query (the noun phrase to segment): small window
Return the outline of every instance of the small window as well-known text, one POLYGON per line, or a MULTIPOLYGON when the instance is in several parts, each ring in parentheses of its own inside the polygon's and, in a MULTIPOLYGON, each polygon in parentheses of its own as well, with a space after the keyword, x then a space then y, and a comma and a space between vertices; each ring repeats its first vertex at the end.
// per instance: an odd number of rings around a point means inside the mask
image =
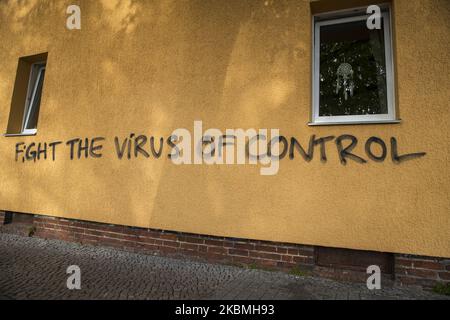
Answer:
POLYGON ((396 120, 395 111, 390 18, 389 13, 389 8, 385 7, 381 14, 381 29, 368 29, 367 24, 368 15, 363 11, 354 11, 336 15, 319 15, 314 17, 313 109, 312 116, 313 124, 333 124, 387 122, 392 122, 396 120))
POLYGON ((37 123, 42 92, 43 85, 45 73, 45 63, 37 63, 32 65, 26 103, 23 122, 22 133, 27 134, 34 134, 37 130, 37 123))
POLYGON ((37 132, 38 119, 44 83, 46 64, 46 53, 39 55, 19 59, 19 62, 14 89, 7 131, 7 135, 31 135, 37 132))

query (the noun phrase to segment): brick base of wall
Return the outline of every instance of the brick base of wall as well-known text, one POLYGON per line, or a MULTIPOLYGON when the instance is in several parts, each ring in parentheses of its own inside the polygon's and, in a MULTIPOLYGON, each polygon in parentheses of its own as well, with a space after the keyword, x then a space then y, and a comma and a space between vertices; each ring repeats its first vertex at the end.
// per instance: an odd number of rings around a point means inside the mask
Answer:
MULTIPOLYGON (((107 224, 36 215, 33 222, 35 229, 34 235, 38 237, 76 242, 92 245, 110 246, 123 250, 154 255, 181 257, 188 257, 205 261, 264 268, 292 271, 298 274, 311 274, 323 277, 349 281, 366 281, 368 276, 365 272, 366 265, 377 264, 376 261, 367 261, 367 251, 351 250, 356 253, 364 253, 364 268, 357 269, 343 265, 324 266, 318 264, 319 260, 316 254, 318 247, 306 245, 221 237, 210 236, 107 224)), ((450 283, 450 259, 400 254, 391 254, 394 274, 383 274, 384 283, 388 282, 403 285, 416 285, 430 289, 438 283, 450 283)), ((5 221, 5 213, 0 210, 0 225, 5 221)))
POLYGON ((396 279, 401 283, 408 285, 418 285, 429 288, 434 286, 438 283, 450 283, 450 259, 438 258, 414 255, 398 254, 395 258, 395 269, 396 279))
POLYGON ((249 240, 200 235, 132 227, 105 224, 41 216, 35 216, 34 222, 36 229, 35 236, 79 242, 85 244, 110 246, 129 251, 169 256, 188 256, 208 261, 259 266, 268 268, 287 269, 300 266, 307 269, 311 269, 314 263, 314 248, 310 246, 249 240))

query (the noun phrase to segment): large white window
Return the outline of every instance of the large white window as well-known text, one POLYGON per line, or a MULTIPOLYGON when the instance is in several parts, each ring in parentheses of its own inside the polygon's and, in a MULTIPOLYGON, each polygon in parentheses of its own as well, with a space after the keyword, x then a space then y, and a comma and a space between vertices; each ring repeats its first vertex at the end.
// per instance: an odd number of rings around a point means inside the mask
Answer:
POLYGON ((334 124, 396 122, 394 88, 390 14, 389 7, 382 8, 380 20, 380 28, 371 29, 367 25, 368 14, 366 14, 365 9, 318 15, 314 16, 313 73, 313 97, 312 124, 334 124))

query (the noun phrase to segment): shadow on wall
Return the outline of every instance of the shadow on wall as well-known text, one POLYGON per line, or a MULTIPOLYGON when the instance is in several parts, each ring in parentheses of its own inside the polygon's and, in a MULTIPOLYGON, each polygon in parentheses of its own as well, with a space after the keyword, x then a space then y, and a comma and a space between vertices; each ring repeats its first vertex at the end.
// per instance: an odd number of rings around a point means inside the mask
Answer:
MULTIPOLYGON (((105 136, 111 141, 115 135, 127 136, 129 132, 167 136, 177 127, 191 127, 194 120, 208 118, 208 123, 226 125, 226 119, 239 120, 243 107, 247 119, 263 119, 271 115, 261 108, 268 102, 278 105, 288 100, 289 88, 296 85, 285 71, 297 66, 298 60, 308 54, 306 44, 298 41, 298 33, 308 22, 297 23, 297 18, 310 4, 305 1, 301 2, 266 0, 241 1, 205 0, 178 1, 174 0, 149 1, 123 0, 78 1, 82 11, 82 31, 65 31, 65 9, 69 2, 26 0, 0 4, 2 27, 7 28, 17 42, 0 55, 3 60, 15 64, 19 57, 42 51, 49 51, 48 69, 42 103, 37 140, 43 141, 51 139, 66 140, 79 136, 105 136), (274 74, 281 75, 276 82, 268 84, 272 91, 267 95, 267 82, 274 74), (83 128, 73 125, 71 118, 83 124, 83 128), (278 92, 282 92, 280 99, 270 100, 278 92), (256 56, 253 48, 265 48, 256 56)), ((116 160, 111 149, 104 152, 110 156, 97 161, 60 161, 23 165, 20 170, 4 171, 9 185, 8 203, 23 203, 23 194, 27 194, 30 209, 38 202, 43 208, 38 213, 59 214, 79 210, 77 218, 131 224, 143 224, 143 217, 153 225, 184 225, 190 211, 180 213, 174 208, 193 208, 195 199, 201 199, 199 211, 211 213, 211 218, 218 222, 229 210, 235 196, 257 172, 252 167, 234 180, 223 181, 223 172, 200 167, 180 168, 173 165, 168 160, 151 162, 138 159, 134 163, 116 160), (195 175, 196 188, 186 177, 195 175), (37 173, 36 166, 45 166, 37 173), (120 197, 111 190, 120 190, 120 197), (79 174, 81 170, 83 174, 81 185, 79 174), (123 208, 129 211, 124 215, 123 208)), ((238 209, 244 213, 256 204, 261 195, 254 193, 254 198, 250 198, 238 209)), ((236 228, 246 228, 250 221, 235 221, 236 228)), ((2 149, 1 158, 10 159, 9 149, 2 149)), ((2 102, 11 98, 1 94, 2 102)))
MULTIPOLYGON (((100 2, 103 7, 103 11, 104 17, 110 27, 114 33, 118 32, 122 32, 126 34, 131 34, 136 28, 139 23, 139 13, 143 11, 142 5, 142 1, 130 0, 100 0, 100 2)), ((154 12, 145 12, 153 17, 154 12)))

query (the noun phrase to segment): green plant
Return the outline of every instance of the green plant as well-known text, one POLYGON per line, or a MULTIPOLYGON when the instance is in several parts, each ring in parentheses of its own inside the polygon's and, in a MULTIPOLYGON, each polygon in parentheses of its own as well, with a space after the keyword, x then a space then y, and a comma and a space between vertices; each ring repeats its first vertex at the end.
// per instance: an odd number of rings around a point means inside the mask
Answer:
POLYGON ((31 237, 35 234, 36 228, 35 226, 32 226, 28 228, 28 236, 31 237))
POLYGON ((253 270, 258 269, 258 266, 254 263, 250 263, 252 264, 248 264, 247 267, 248 269, 252 269, 253 270))
POLYGON ((433 288, 433 292, 437 293, 438 294, 446 295, 450 296, 450 283, 445 283, 447 284, 441 283, 439 284, 438 284, 433 288))
POLYGON ((272 272, 277 271, 277 270, 273 268, 260 265, 259 265, 255 263, 251 263, 249 264, 245 264, 244 267, 248 269, 255 270, 259 270, 272 272))
POLYGON ((300 269, 297 265, 296 267, 294 267, 288 272, 291 274, 296 276, 305 277, 310 275, 309 271, 300 269))

